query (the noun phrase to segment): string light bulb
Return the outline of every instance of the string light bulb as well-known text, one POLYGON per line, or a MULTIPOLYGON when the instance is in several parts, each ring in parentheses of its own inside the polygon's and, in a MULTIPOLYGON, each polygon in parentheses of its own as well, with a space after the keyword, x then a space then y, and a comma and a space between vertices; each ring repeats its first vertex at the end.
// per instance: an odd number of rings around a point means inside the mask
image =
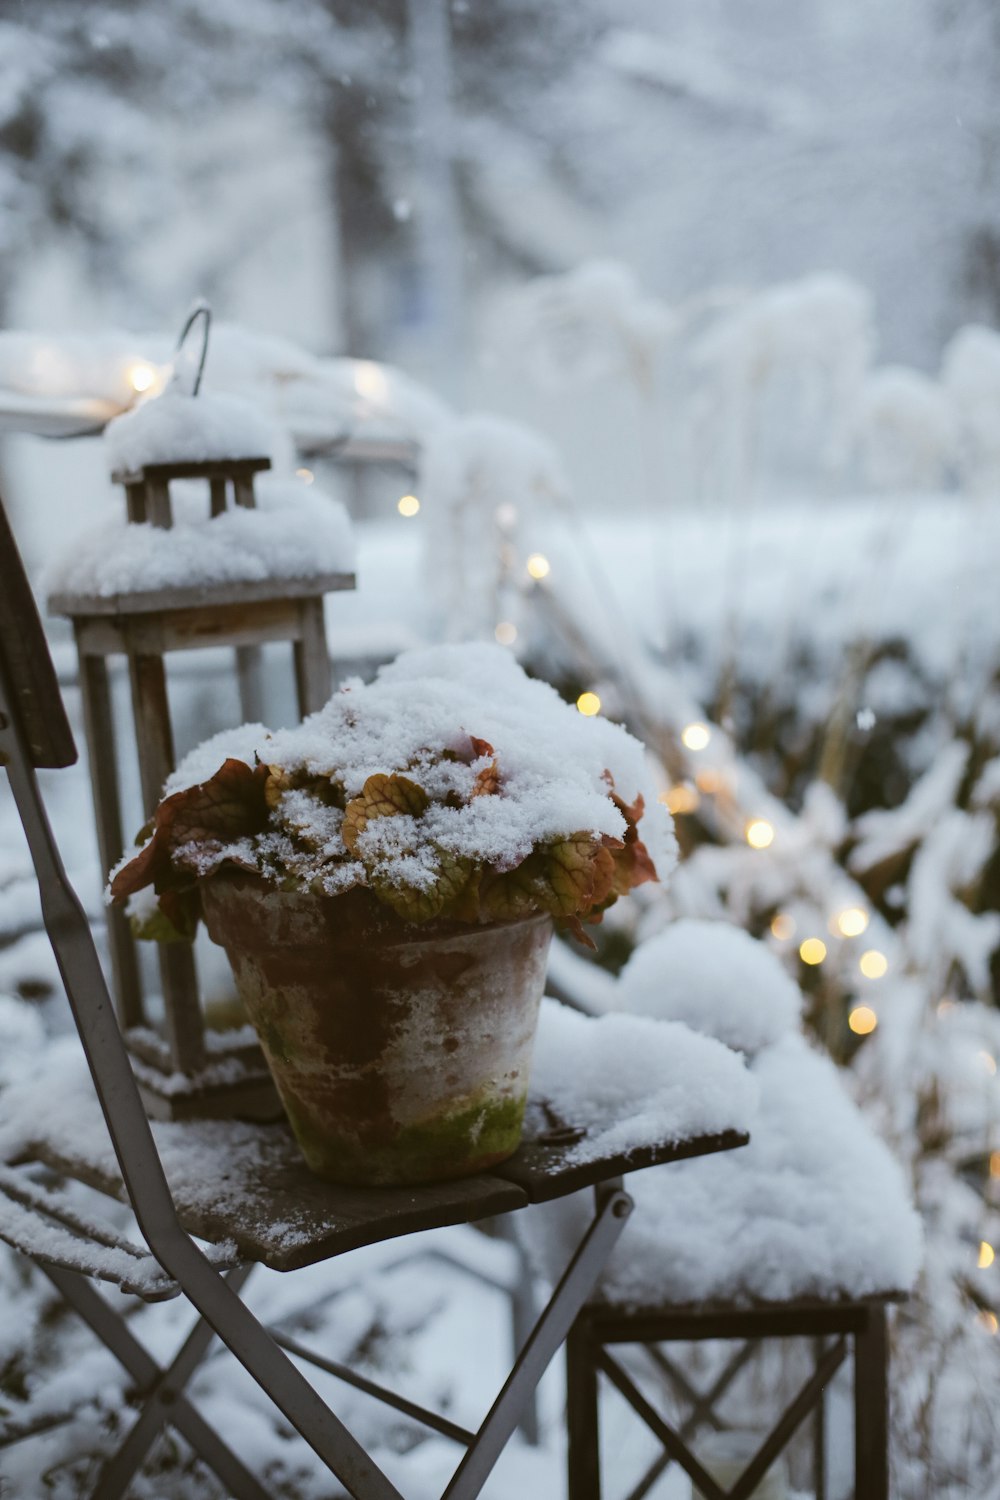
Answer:
POLYGON ((842 936, 849 938, 857 937, 864 933, 869 924, 869 913, 862 907, 855 906, 843 909, 835 916, 833 924, 842 936))
POLYGON ((697 788, 687 783, 678 783, 659 795, 659 800, 664 804, 672 815, 690 814, 696 811, 700 805, 701 798, 697 788))
POLYGON ((990 1177, 995 1180, 1000 1179, 1000 1149, 991 1151, 989 1166, 990 1177))
POLYGON ((682 742, 686 748, 692 751, 700 751, 706 749, 711 739, 711 731, 706 724, 699 722, 693 722, 684 728, 681 735, 682 742))
POLYGON ((506 621, 502 621, 497 624, 494 632, 495 638, 498 643, 505 646, 513 645, 517 637, 517 628, 512 622, 506 621))
POLYGON ((591 691, 582 692, 576 701, 576 707, 581 714, 587 717, 596 716, 601 710, 601 701, 598 695, 591 691))
POLYGON ((760 850, 768 848, 774 842, 775 832, 773 825, 767 820, 763 818, 755 818, 748 823, 745 829, 745 837, 747 842, 752 848, 760 850))
POLYGON ((859 961, 859 968, 864 977, 874 980, 883 977, 888 969, 888 961, 885 955, 877 949, 871 949, 863 953, 859 961))
POLYGON ((417 496, 410 494, 405 494, 397 501, 397 509, 401 516, 408 518, 415 516, 420 510, 420 502, 417 496))
POLYGON ((977 1268, 981 1270, 987 1269, 994 1263, 995 1257, 995 1251, 993 1246, 985 1240, 981 1240, 979 1246, 977 1264, 977 1268))
POLYGON ((990 1335, 996 1335, 1000 1326, 996 1315, 992 1311, 985 1309, 981 1309, 976 1316, 977 1321, 990 1335))
POLYGON ((537 581, 544 579, 551 572, 551 567, 547 558, 542 553, 533 553, 526 560, 526 569, 530 577, 537 581))
POLYGON ((127 372, 127 380, 132 391, 137 395, 145 395, 156 391, 162 384, 161 373, 157 367, 148 362, 139 360, 132 363, 127 372))
POLYGON ((854 1008, 850 1013, 848 1019, 848 1024, 851 1030, 857 1035, 863 1036, 868 1035, 875 1030, 879 1020, 874 1010, 867 1006, 862 1005, 854 1008))
POLYGON ((777 913, 769 926, 772 934, 778 941, 789 941, 793 936, 797 928, 794 919, 789 913, 777 913))
POLYGON ((388 381, 384 371, 378 364, 372 361, 361 360, 354 363, 353 382, 356 393, 364 398, 376 401, 384 399, 388 392, 388 381))
POLYGON ((804 939, 799 948, 799 955, 803 962, 811 966, 818 966, 824 961, 827 955, 826 945, 819 937, 809 937, 804 939))

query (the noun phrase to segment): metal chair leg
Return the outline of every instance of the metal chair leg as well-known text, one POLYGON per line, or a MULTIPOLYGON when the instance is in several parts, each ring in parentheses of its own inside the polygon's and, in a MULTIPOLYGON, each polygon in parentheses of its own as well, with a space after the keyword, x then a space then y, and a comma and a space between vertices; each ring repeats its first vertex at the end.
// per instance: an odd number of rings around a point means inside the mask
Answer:
MULTIPOLYGON (((816 1500, 826 1500, 827 1489, 826 1482, 826 1392, 824 1392, 817 1403, 814 1414, 812 1455, 813 1463, 813 1482, 816 1500)), ((826 1347, 825 1338, 819 1337, 813 1340, 814 1363, 818 1364, 822 1358, 826 1347)))
MULTIPOLYGON (((517 1257, 516 1278, 511 1293, 511 1309, 513 1354, 515 1359, 524 1347, 538 1318, 540 1311, 536 1297, 532 1269, 526 1252, 518 1240, 512 1236, 511 1240, 517 1257)), ((537 1393, 537 1389, 526 1406, 519 1425, 519 1431, 527 1444, 537 1447, 541 1442, 537 1393)))
POLYGON ((863 1329, 855 1334, 855 1500, 889 1500, 888 1456, 888 1351, 885 1307, 871 1304, 867 1308, 863 1329))
MULTIPOLYGON (((151 1447, 165 1427, 172 1423, 171 1411, 178 1397, 202 1360, 215 1337, 213 1330, 199 1317, 171 1363, 145 1392, 142 1409, 118 1450, 105 1464, 91 1500, 122 1500, 133 1477, 144 1461, 151 1447)), ((245 1282, 253 1267, 247 1264, 231 1274, 228 1279, 235 1291, 245 1282)))
MULTIPOLYGON (((39 1268, 45 1272, 64 1298, 84 1320, 137 1384, 144 1389, 155 1388, 172 1372, 164 1372, 86 1277, 39 1263, 39 1268)), ((268 1500, 268 1493, 188 1401, 179 1389, 170 1402, 170 1422, 218 1477, 237 1500, 268 1500)), ((190 1336, 181 1352, 185 1365, 195 1351, 190 1336)), ((133 1468, 125 1477, 126 1485, 145 1454, 144 1446, 133 1468)), ((96 1493, 101 1499, 115 1492, 102 1489, 103 1475, 96 1493)), ((194 1332, 205 1329, 205 1324, 198 1324, 194 1332)), ((200 1343, 205 1336, 202 1332, 196 1342, 200 1343)))
POLYGON ((498 1457, 516 1427, 544 1371, 569 1334, 605 1268, 611 1252, 623 1230, 634 1205, 618 1179, 611 1179, 595 1188, 596 1213, 546 1307, 532 1331, 498 1397, 440 1500, 472 1500, 479 1495, 498 1457))
POLYGON ((566 1342, 568 1470, 568 1500, 601 1500, 598 1370, 595 1346, 586 1312, 578 1317, 566 1342))

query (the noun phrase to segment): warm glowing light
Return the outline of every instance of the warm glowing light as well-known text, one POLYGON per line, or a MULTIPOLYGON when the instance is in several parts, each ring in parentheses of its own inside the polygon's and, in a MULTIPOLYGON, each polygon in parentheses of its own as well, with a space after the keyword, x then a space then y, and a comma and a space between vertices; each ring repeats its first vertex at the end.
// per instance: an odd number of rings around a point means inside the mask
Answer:
POLYGON ((314 480, 315 476, 312 470, 306 467, 302 467, 295 469, 296 476, 306 484, 311 484, 314 480))
POLYGON ((550 563, 544 555, 539 553, 533 553, 527 558, 526 567, 529 576, 536 580, 544 579, 550 572, 550 563))
POLYGON ((406 494, 401 497, 397 503, 397 509, 400 515, 408 518, 416 515, 420 509, 420 501, 414 494, 406 494))
POLYGON ((155 367, 145 362, 135 362, 128 371, 128 380, 134 392, 141 395, 148 392, 158 383, 158 373, 155 367))
POLYGON ((995 1058, 988 1052, 984 1050, 980 1050, 978 1054, 985 1068, 991 1075, 995 1075, 997 1071, 997 1064, 995 1058))
POLYGON ((664 803, 672 815, 689 814, 695 812, 700 805, 701 799, 697 789, 691 785, 679 783, 659 795, 659 800, 664 803))
POLYGON ((836 929, 843 936, 849 938, 857 937, 864 933, 869 924, 869 913, 861 907, 848 907, 838 913, 831 924, 831 930, 836 929))
POLYGON ((825 943, 817 937, 809 937, 802 942, 799 949, 799 956, 806 965, 816 966, 822 963, 827 955, 827 949, 825 943))
POLYGON ((686 725, 681 735, 682 742, 686 748, 692 751, 700 751, 707 747, 711 738, 711 732, 708 726, 703 723, 697 722, 686 725))
POLYGON ((990 1155, 989 1170, 991 1178, 996 1179, 1000 1179, 1000 1150, 993 1150, 990 1155))
POLYGON ((775 832, 771 823, 762 817, 750 821, 747 825, 745 831, 746 842, 754 849, 766 849, 774 842, 775 832))
POLYGON ((369 400, 382 400, 388 393, 388 383, 384 370, 377 364, 371 361, 356 361, 354 367, 353 382, 356 393, 369 400))
POLYGON ((938 1002, 936 1009, 937 1014, 939 1018, 943 1018, 955 1009, 956 1003, 953 999, 946 997, 938 1002))
POLYGON ((588 717, 597 715, 601 708, 601 701, 598 695, 591 691, 582 692, 575 703, 581 714, 588 717))
POLYGON ((859 961, 859 967, 862 974, 869 979, 878 979, 884 976, 888 969, 888 961, 885 955, 877 949, 871 949, 863 953, 859 961))
POLYGON ((496 641, 500 644, 506 646, 512 645, 517 637, 517 628, 512 622, 506 621, 502 621, 497 624, 494 632, 496 641))
POLYGON ((773 936, 780 941, 789 941, 793 936, 796 929, 795 921, 789 913, 777 913, 770 924, 770 929, 773 936))
POLYGON ((1000 1327, 997 1317, 992 1311, 984 1309, 977 1312, 977 1322, 989 1333, 995 1335, 1000 1327))
POLYGON ((870 1007, 861 1005, 855 1008, 850 1013, 848 1019, 849 1028, 856 1034, 863 1036, 869 1034, 874 1031, 878 1023, 877 1015, 870 1007))
POLYGON ((719 772, 708 769, 704 769, 698 772, 695 778, 698 789, 707 795, 713 795, 719 792, 723 786, 723 778, 719 772))
POLYGON ((992 1245, 983 1239, 979 1245, 977 1265, 980 1270, 988 1268, 992 1265, 995 1259, 995 1251, 992 1245))

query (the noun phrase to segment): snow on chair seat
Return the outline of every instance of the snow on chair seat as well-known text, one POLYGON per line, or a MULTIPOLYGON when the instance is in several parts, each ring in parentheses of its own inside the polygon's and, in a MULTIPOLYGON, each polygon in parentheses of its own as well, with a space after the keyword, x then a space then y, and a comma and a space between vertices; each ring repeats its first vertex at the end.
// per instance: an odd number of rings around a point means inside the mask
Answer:
MULTIPOLYGON (((677 1165, 669 1174, 652 1171, 637 1175, 630 1186, 637 1205, 629 1231, 612 1256, 601 1287, 604 1300, 623 1306, 780 1302, 800 1297, 837 1298, 908 1292, 920 1265, 920 1227, 898 1166, 847 1095, 834 1064, 811 1047, 797 1029, 799 995, 795 985, 763 945, 727 923, 682 920, 638 949, 618 981, 617 1000, 623 1010, 690 1026, 744 1052, 760 1093, 749 1146, 737 1155, 677 1165)), ((572 1204, 564 1204, 565 1222, 533 1232, 543 1264, 564 1234, 572 1234, 572 1204)))
MULTIPOLYGON (((189 1232, 214 1244, 213 1262, 232 1265, 239 1256, 284 1272, 419 1228, 474 1219, 546 1200, 595 1183, 610 1163, 621 1171, 668 1160, 677 1164, 692 1150, 713 1151, 743 1145, 742 1125, 752 1112, 754 1089, 740 1060, 722 1045, 680 1027, 661 1028, 631 1016, 586 1020, 545 1001, 540 1027, 523 1144, 513 1159, 475 1177, 407 1189, 347 1188, 325 1182, 308 1171, 285 1121, 270 1124, 232 1120, 154 1121, 151 1128, 182 1223, 189 1232)), ((0 1136, 0 1161, 31 1158, 116 1198, 126 1196, 111 1140, 82 1054, 72 1038, 49 1046, 43 1073, 7 1087, 0 1136)))

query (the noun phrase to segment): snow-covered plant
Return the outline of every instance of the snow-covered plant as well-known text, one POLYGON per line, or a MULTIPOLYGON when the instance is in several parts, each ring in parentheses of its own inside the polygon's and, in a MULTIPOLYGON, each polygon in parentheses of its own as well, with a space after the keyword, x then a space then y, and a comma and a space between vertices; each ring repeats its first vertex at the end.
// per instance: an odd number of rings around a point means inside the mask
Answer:
POLYGON ((583 382, 624 369, 644 379, 659 349, 676 330, 676 318, 667 306, 644 293, 630 267, 616 261, 589 261, 564 274, 539 278, 520 293, 517 325, 524 340, 531 366, 541 383, 556 386, 567 380, 583 382))
POLYGON ((118 902, 151 885, 158 901, 136 925, 148 936, 164 939, 192 936, 199 914, 199 882, 225 872, 246 871, 273 886, 334 897, 362 890, 410 923, 440 918, 475 923, 546 914, 583 937, 581 922, 597 922, 618 896, 669 871, 675 854, 669 816, 649 793, 641 745, 610 721, 584 719, 548 685, 528 678, 510 655, 496 646, 466 645, 409 652, 382 670, 372 684, 350 679, 326 706, 296 729, 272 733, 258 723, 215 736, 189 755, 168 782, 165 797, 141 835, 142 847, 113 873, 109 895, 118 902), (649 849, 637 831, 648 798, 653 806, 642 827, 649 849))

